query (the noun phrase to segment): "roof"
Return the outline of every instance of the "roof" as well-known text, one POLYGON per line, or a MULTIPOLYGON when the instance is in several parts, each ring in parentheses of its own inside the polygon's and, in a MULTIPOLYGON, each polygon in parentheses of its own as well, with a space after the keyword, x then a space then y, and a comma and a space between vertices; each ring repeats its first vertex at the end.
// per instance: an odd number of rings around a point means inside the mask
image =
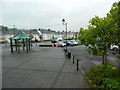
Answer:
POLYGON ((22 31, 26 34, 39 34, 37 30, 24 30, 22 31))
POLYGON ((19 32, 18 34, 13 37, 9 38, 10 39, 31 39, 31 37, 26 36, 23 32, 19 32))

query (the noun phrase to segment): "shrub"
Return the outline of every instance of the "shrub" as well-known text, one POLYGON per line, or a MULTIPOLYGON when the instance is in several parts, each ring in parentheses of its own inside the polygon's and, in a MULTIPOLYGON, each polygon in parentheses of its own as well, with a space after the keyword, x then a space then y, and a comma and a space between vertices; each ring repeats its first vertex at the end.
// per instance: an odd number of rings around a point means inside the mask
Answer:
POLYGON ((92 68, 87 72, 86 73, 86 74, 88 77, 92 82, 92 84, 96 86, 96 88, 119 88, 120 90, 120 70, 112 65, 111 63, 105 63, 107 64, 102 64, 92 68))
POLYGON ((116 54, 116 58, 119 59, 120 59, 120 54, 116 54))

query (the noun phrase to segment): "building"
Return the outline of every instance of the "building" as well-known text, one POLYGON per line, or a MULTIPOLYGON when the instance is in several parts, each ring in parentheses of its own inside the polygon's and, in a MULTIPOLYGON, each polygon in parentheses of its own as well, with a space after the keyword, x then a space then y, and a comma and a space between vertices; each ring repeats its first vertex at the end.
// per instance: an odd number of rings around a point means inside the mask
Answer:
MULTIPOLYGON (((19 32, 22 31, 23 32, 28 36, 32 36, 33 38, 31 39, 36 40, 34 39, 43 40, 50 40, 59 38, 66 39, 66 32, 65 31, 59 32, 61 31, 56 32, 55 30, 47 29, 33 29, 27 30, 23 29, 11 28, 3 28, 5 29, 1 28, 0 29, 1 33, 2 31, 2 36, 4 36, 8 42, 10 42, 9 39, 9 38, 14 36, 15 35, 19 32)), ((77 38, 77 36, 78 32, 73 32, 69 31, 68 33, 67 31, 67 38, 72 38, 70 39, 77 38)))

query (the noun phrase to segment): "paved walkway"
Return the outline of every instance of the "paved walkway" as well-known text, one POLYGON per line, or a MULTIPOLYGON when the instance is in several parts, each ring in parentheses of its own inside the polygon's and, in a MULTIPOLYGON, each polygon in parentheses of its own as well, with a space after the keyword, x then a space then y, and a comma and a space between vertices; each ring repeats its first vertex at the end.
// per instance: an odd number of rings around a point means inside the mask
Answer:
POLYGON ((81 70, 80 69, 78 73, 76 70, 76 65, 74 64, 72 64, 72 60, 66 59, 66 58, 62 49, 60 48, 54 48, 48 47, 44 48, 36 47, 38 48, 33 48, 32 50, 28 52, 16 53, 11 54, 9 48, 3 48, 2 62, 3 76, 2 75, 3 81, 3 88, 88 88, 88 85, 85 79, 85 77, 81 70))
POLYGON ((109 61, 115 66, 119 68, 120 68, 120 59, 117 59, 115 55, 111 53, 115 53, 115 51, 108 50, 108 56, 107 57, 108 61, 109 61))

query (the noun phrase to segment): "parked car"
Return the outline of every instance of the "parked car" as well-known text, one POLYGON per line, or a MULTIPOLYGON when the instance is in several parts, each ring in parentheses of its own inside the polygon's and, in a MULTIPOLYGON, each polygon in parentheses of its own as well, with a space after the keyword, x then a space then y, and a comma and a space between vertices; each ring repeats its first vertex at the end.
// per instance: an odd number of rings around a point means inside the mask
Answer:
POLYGON ((62 38, 57 38, 56 41, 62 41, 62 38))
POLYGON ((66 43, 65 43, 61 41, 58 41, 58 42, 54 44, 60 47, 62 47, 66 46, 66 43))
POLYGON ((35 42, 41 42, 41 40, 35 39, 35 42))
POLYGON ((4 36, 0 36, 0 43, 4 43, 7 42, 7 41, 4 36))
POLYGON ((57 40, 51 40, 52 43, 57 43, 57 40))
POLYGON ((70 43, 68 43, 72 46, 76 45, 75 44, 74 41, 70 40, 70 43))
POLYGON ((78 42, 80 41, 76 40, 72 40, 70 41, 74 44, 72 45, 78 45, 78 42))
POLYGON ((41 42, 41 40, 35 39, 31 39, 30 42, 33 43, 37 42, 41 42))
POLYGON ((118 50, 118 46, 113 44, 114 45, 110 45, 110 49, 113 50, 118 50))
POLYGON ((67 43, 66 42, 66 40, 63 40, 64 43, 66 43, 67 46, 71 46, 72 42, 69 40, 67 40, 67 43))

